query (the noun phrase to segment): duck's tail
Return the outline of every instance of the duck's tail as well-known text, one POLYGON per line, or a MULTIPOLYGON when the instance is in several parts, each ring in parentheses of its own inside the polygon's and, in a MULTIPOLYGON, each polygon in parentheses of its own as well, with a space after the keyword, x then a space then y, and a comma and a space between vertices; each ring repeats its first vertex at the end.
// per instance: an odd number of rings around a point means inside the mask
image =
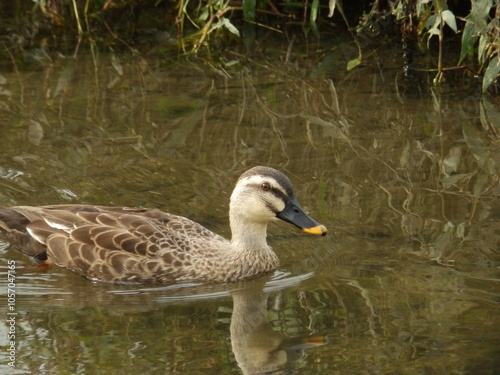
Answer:
POLYGON ((26 229, 27 225, 32 221, 14 209, 8 207, 0 206, 0 233, 3 232, 9 241, 12 247, 34 258, 39 261, 45 261, 47 258, 46 247, 29 235, 26 229))

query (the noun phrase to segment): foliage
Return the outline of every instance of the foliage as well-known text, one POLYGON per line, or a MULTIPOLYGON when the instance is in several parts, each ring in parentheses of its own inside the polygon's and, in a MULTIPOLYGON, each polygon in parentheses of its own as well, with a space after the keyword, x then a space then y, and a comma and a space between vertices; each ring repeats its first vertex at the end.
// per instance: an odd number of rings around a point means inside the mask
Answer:
MULTIPOLYGON (((449 37, 446 28, 451 30, 453 35, 461 35, 461 49, 458 67, 468 57, 476 55, 479 65, 476 70, 466 67, 479 75, 483 75, 483 93, 489 88, 500 72, 500 0, 473 0, 468 15, 464 18, 456 16, 446 0, 393 0, 388 2, 388 7, 399 21, 411 17, 411 22, 417 24, 418 38, 426 43, 427 49, 431 50, 431 41, 436 38, 438 47, 437 72, 434 82, 439 84, 445 71, 457 68, 444 66, 443 56, 445 52, 445 37, 449 37)), ((199 35, 193 49, 197 51, 208 39, 210 35, 224 29, 240 37, 239 29, 234 25, 239 18, 247 25, 271 28, 275 27, 276 19, 269 20, 263 16, 271 14, 276 17, 289 17, 290 20, 299 22, 306 33, 310 30, 315 36, 320 36, 320 25, 325 23, 326 19, 333 16, 336 9, 343 17, 348 27, 347 21, 340 3, 334 0, 321 4, 320 0, 307 1, 303 3, 250 0, 244 0, 241 7, 230 6, 230 0, 214 0, 203 3, 193 11, 186 6, 189 0, 181 0, 179 19, 190 19, 194 26, 200 30, 199 35), (323 12, 327 8, 329 12, 323 12)), ((348 61, 347 70, 351 70, 362 63, 362 49, 357 41, 358 56, 348 61)), ((381 1, 375 0, 369 15, 364 20, 378 18, 381 1)), ((255 33, 252 27, 247 27, 243 37, 247 43, 253 40, 255 33), (253 31, 248 33, 249 28, 253 31)), ((363 29, 363 17, 358 31, 363 29)))
MULTIPOLYGON (((197 51, 207 40, 213 34, 218 35, 225 30, 239 37, 240 33, 234 23, 239 21, 243 22, 243 39, 247 42, 252 42, 255 37, 255 27, 257 26, 277 31, 276 26, 280 19, 284 19, 293 23, 297 23, 302 11, 302 26, 319 36, 319 18, 321 6, 320 0, 312 0, 310 4, 293 2, 277 2, 258 0, 243 0, 240 6, 233 6, 234 2, 230 0, 212 0, 196 4, 196 6, 190 6, 190 0, 180 0, 178 5, 179 11, 180 35, 184 36, 186 20, 199 31, 190 37, 196 36, 193 45, 193 50, 197 51), (257 14, 261 19, 266 16, 275 18, 262 22, 257 22, 257 14)), ((331 18, 337 5, 337 0, 329 0, 328 9, 331 18)), ((181 43, 185 42, 186 38, 181 38, 181 43)))
MULTIPOLYGON (((92 41, 107 35, 126 45, 137 29, 140 15, 150 12, 161 20, 155 27, 170 32, 183 53, 199 52, 201 48, 210 53, 220 47, 222 41, 241 38, 247 47, 251 46, 262 30, 289 36, 291 28, 299 29, 307 39, 311 36, 326 40, 325 36, 334 26, 336 31, 343 24, 351 34, 354 30, 347 21, 359 16, 358 11, 364 6, 362 1, 349 3, 349 14, 345 15, 341 2, 336 0, 308 0, 303 2, 276 0, 208 0, 204 1, 182 0, 26 0, 18 4, 30 5, 31 25, 23 24, 19 26, 30 35, 23 35, 24 39, 32 38, 40 24, 45 20, 46 26, 52 27, 53 34, 62 29, 75 31, 79 39, 88 38, 92 41)), ((353 69, 365 62, 369 54, 364 54, 358 38, 369 29, 378 28, 377 24, 394 18, 401 23, 403 38, 414 38, 430 55, 437 49, 436 73, 435 83, 439 84, 444 73, 452 69, 466 69, 483 78, 483 93, 493 84, 500 73, 500 0, 449 1, 445 0, 373 0, 371 9, 361 17, 353 39, 358 51, 357 56, 348 57, 347 71, 353 69), (444 59, 455 46, 447 41, 460 41, 460 47, 456 66, 450 66, 450 61, 444 59)), ((390 27, 369 36, 375 43, 390 31, 390 27)), ((25 15, 15 14, 12 18, 27 23, 25 15)), ((409 56, 412 52, 403 51, 404 56, 409 56)))
POLYGON ((466 56, 470 56, 474 54, 474 46, 478 40, 477 57, 480 64, 484 66, 488 63, 484 73, 483 86, 483 91, 486 91, 495 78, 500 72, 500 25, 499 21, 500 13, 500 1, 496 0, 496 17, 490 18, 490 12, 493 7, 493 0, 477 0, 472 2, 472 7, 463 30, 461 53, 459 63, 463 61, 466 56))
MULTIPOLYGON (((462 31, 461 51, 458 63, 460 65, 466 57, 477 54, 477 58, 480 65, 480 73, 484 73, 483 86, 483 92, 486 91, 500 71, 500 29, 499 25, 500 1, 495 0, 496 16, 490 18, 490 13, 494 7, 493 0, 476 0, 471 2, 471 9, 462 31), (475 44, 479 39, 479 43, 476 51, 475 44), (489 62, 486 69, 483 67, 489 62)), ((442 43, 443 37, 443 29, 446 24, 449 27, 456 33, 458 32, 455 15, 447 8, 446 1, 440 0, 418 0, 417 3, 417 12, 426 8, 430 8, 434 13, 429 16, 425 24, 429 38, 434 35, 438 35, 440 39, 439 47, 441 56, 442 43)), ((441 59, 438 64, 438 74, 442 74, 441 59)))

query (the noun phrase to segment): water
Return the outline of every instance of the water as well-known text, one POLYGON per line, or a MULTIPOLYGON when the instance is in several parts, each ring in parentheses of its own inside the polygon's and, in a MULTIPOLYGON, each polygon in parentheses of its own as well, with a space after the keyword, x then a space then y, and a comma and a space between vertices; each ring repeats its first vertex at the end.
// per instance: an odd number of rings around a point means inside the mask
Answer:
POLYGON ((285 171, 294 184, 298 198, 309 213, 331 230, 327 237, 306 236, 283 222, 269 227, 269 240, 282 262, 277 274, 250 282, 226 285, 122 286, 93 283, 61 268, 41 269, 0 239, 2 299, 7 302, 8 262, 15 261, 16 368, 8 367, 8 302, 2 303, 0 331, 2 373, 74 374, 172 374, 300 373, 305 374, 497 374, 499 366, 499 254, 498 157, 499 112, 493 101, 467 88, 445 85, 440 92, 423 82, 404 83, 394 70, 368 66, 347 74, 341 68, 320 73, 277 62, 262 64, 236 64, 224 71, 214 71, 193 63, 166 64, 154 58, 101 55, 96 59, 83 55, 76 59, 62 58, 33 70, 1 72, 0 203, 6 205, 30 205, 79 203, 157 207, 195 220, 228 237, 227 211, 229 196, 239 174, 253 165, 268 165, 285 171))

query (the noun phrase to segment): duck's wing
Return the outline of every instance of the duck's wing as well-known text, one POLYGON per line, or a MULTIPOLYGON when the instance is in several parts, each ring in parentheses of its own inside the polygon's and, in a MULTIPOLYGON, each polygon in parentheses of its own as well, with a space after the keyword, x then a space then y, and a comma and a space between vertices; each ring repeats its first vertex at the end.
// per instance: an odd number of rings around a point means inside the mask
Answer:
POLYGON ((191 220, 152 209, 92 206, 69 205, 65 206, 15 207, 16 211, 28 218, 32 222, 25 227, 32 237, 46 246, 48 258, 58 265, 72 270, 88 278, 106 281, 133 281, 137 282, 174 280, 182 277, 191 263, 191 259, 200 248, 200 241, 225 241, 224 239, 191 220))
POLYGON ((35 258, 40 261, 44 261, 47 259, 45 246, 31 237, 26 231, 26 227, 31 221, 40 220, 42 216, 34 216, 30 214, 31 219, 18 212, 14 208, 0 206, 0 231, 5 233, 6 237, 9 239, 11 246, 30 256, 35 258))

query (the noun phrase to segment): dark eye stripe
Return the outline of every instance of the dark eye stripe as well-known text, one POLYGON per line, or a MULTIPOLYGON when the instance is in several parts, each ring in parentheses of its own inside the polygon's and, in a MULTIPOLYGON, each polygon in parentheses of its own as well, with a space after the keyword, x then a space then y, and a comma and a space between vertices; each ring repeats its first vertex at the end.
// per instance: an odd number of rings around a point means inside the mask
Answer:
MULTIPOLYGON (((283 193, 283 191, 277 188, 273 187, 272 186, 270 190, 264 191, 266 193, 270 193, 272 194, 276 197, 284 201, 285 202, 287 198, 287 194, 283 193)), ((260 191, 261 189, 261 184, 253 184, 254 187, 259 189, 260 191)))
POLYGON ((284 202, 286 199, 287 195, 283 193, 280 189, 274 188, 272 188, 268 191, 270 192, 275 196, 278 198, 282 199, 284 202))

